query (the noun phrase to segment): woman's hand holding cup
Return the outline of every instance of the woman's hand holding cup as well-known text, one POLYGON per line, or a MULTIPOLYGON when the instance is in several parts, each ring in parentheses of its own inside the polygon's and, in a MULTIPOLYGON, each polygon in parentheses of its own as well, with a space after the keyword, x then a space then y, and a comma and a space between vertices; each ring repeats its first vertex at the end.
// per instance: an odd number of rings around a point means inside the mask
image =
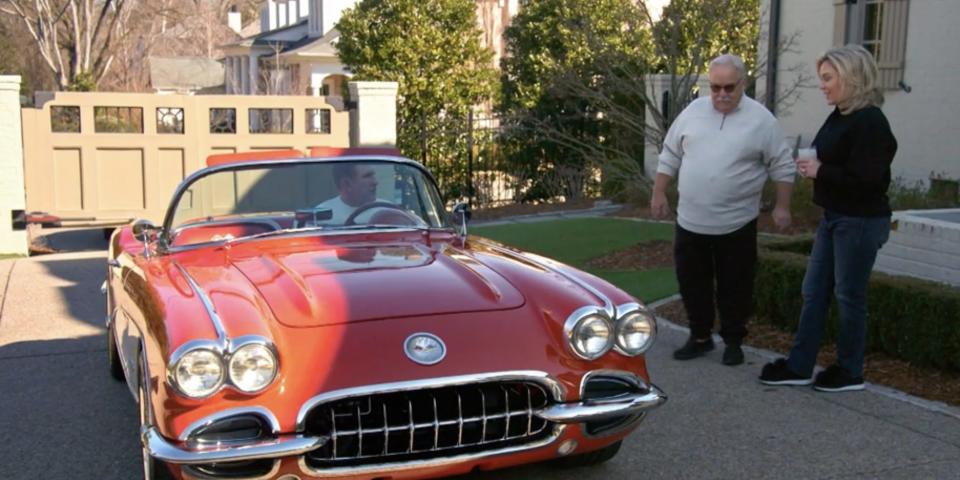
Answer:
POLYGON ((807 178, 816 178, 821 162, 818 160, 817 155, 816 148, 800 148, 796 159, 797 169, 800 175, 807 178))

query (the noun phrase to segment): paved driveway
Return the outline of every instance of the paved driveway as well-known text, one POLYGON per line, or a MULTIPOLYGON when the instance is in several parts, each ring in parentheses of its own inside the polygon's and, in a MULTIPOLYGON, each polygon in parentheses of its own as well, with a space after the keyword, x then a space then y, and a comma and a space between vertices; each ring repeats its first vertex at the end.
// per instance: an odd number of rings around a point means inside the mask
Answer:
MULTIPOLYGON (((536 466, 466 476, 472 479, 512 479, 547 478, 583 480, 621 478, 960 478, 960 412, 956 409, 911 403, 874 387, 865 392, 823 395, 806 388, 766 388, 754 379, 764 360, 762 352, 748 352, 748 364, 733 368, 720 365, 718 351, 704 359, 681 363, 669 360, 669 352, 683 343, 686 332, 665 325, 649 359, 653 380, 670 395, 670 400, 629 438, 620 454, 608 464, 589 469, 565 470, 536 466)), ((136 408, 124 386, 111 380, 107 372, 103 331, 104 308, 99 286, 104 276, 104 245, 98 231, 76 232, 51 243, 62 248, 69 244, 78 252, 0 261, 0 446, 0 479, 68 478, 73 479, 139 479, 136 408)))

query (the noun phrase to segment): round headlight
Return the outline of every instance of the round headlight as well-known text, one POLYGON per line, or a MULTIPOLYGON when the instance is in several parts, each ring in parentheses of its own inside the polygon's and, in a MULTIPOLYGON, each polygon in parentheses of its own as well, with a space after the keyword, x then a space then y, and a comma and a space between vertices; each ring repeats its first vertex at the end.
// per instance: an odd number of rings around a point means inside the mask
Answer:
POLYGON ((631 356, 638 355, 649 349, 656 334, 656 324, 654 318, 645 312, 641 311, 633 311, 623 316, 617 321, 616 330, 616 346, 625 354, 631 356))
POLYGON ((581 357, 591 360, 595 359, 607 352, 613 344, 613 334, 611 326, 609 322, 605 317, 598 315, 588 315, 578 321, 573 330, 571 338, 571 343, 573 348, 581 357))
POLYGON ((263 344, 249 344, 238 349, 231 357, 229 365, 229 375, 231 383, 240 390, 246 392, 256 392, 265 388, 274 380, 277 370, 277 363, 273 352, 263 344))
POLYGON ((209 396, 219 389, 224 379, 224 370, 221 357, 213 351, 205 349, 197 349, 184 354, 176 364, 175 377, 178 389, 187 396, 198 398, 209 396))

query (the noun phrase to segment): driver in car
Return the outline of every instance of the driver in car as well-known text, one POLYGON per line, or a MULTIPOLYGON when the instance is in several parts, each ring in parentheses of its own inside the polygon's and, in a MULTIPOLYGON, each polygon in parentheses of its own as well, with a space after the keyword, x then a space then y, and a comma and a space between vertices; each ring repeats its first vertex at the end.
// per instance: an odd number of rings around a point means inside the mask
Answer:
POLYGON ((333 179, 339 194, 317 205, 316 209, 328 209, 333 213, 329 223, 336 224, 343 224, 358 207, 377 201, 376 194, 378 183, 373 165, 346 163, 339 163, 333 166, 333 179))

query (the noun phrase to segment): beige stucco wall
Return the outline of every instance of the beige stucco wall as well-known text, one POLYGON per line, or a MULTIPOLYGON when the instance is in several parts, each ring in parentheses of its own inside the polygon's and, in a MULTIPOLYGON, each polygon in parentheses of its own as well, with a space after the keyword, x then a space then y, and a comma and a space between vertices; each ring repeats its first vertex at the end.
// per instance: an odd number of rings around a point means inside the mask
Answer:
POLYGON ((23 157, 20 116, 20 100, 19 93, 21 81, 20 76, 2 75, 0 79, 0 253, 26 254, 28 246, 26 230, 13 231, 12 212, 16 210, 23 210, 25 205, 23 157))
MULTIPOLYGON (((904 82, 912 88, 911 94, 900 90, 886 92, 886 103, 883 108, 899 143, 899 148, 892 171, 909 183, 928 180, 932 171, 953 179, 960 179, 960 137, 957 133, 956 121, 960 100, 950 89, 960 73, 960 31, 955 27, 960 21, 960 2, 953 0, 915 0, 910 2, 905 63, 904 82)), ((784 53, 780 58, 778 85, 778 95, 792 80, 785 68, 803 63, 810 75, 815 75, 815 58, 833 45, 834 6, 832 1, 782 0, 781 37, 796 31, 801 33, 796 53, 784 53)), ((803 90, 800 99, 788 112, 777 112, 787 136, 802 135, 802 144, 808 144, 832 108, 827 106, 820 91, 814 86, 803 90)), ((766 59, 766 41, 761 39, 759 58, 766 59)), ((769 0, 761 0, 761 11, 765 16, 769 11, 769 0)), ((768 18, 762 18, 761 25, 765 31, 769 25, 768 18)), ((763 99, 763 86, 759 85, 757 97, 763 99)))

